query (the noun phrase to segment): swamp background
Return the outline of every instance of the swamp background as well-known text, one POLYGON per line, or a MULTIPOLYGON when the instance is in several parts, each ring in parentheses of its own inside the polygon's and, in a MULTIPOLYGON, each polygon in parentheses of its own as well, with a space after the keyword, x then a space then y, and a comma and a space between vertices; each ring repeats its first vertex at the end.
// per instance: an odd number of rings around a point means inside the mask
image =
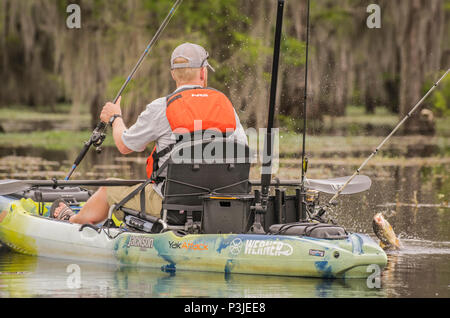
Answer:
MULTIPOLYGON (((0 179, 37 179, 64 178, 98 120, 98 114, 105 102, 112 100, 174 2, 166 0, 77 0, 0 0, 0 75, 3 80, 0 86, 0 179), (68 29, 66 7, 71 3, 79 4, 81 11, 81 29, 68 29)), ((308 178, 329 178, 350 175, 375 148, 450 65, 450 0, 312 0, 308 96, 308 122, 306 150, 309 161, 308 178), (381 28, 368 28, 366 22, 371 13, 366 8, 375 2, 381 8, 381 28)), ((352 196, 342 196, 334 217, 350 230, 371 234, 371 219, 376 212, 383 211, 406 246, 402 253, 389 255, 389 265, 383 274, 383 290, 371 291, 361 284, 347 286, 333 283, 312 283, 314 290, 310 292, 311 282, 297 280, 287 285, 284 280, 270 279, 252 287, 230 283, 214 276, 217 286, 229 286, 219 297, 233 295, 271 297, 326 296, 423 297, 448 297, 450 282, 450 208, 450 75, 439 86, 417 112, 368 164, 363 172, 373 180, 370 191, 352 196), (274 287, 285 286, 278 294, 273 294, 274 287)), ((210 85, 225 92, 231 99, 245 128, 265 128, 268 105, 276 0, 219 0, 203 1, 185 0, 123 94, 122 107, 126 124, 131 125, 149 102, 172 91, 175 87, 170 78, 169 63, 170 54, 177 45, 187 41, 201 44, 209 51, 216 73, 210 73, 210 85)), ((280 128, 279 151, 279 168, 274 176, 285 179, 299 179, 300 172, 305 60, 306 16, 306 0, 286 0, 278 89, 276 127, 280 128)), ((143 178, 147 152, 122 157, 114 147, 110 132, 99 155, 92 148, 72 179, 95 179, 111 177, 143 178)), ((54 289, 45 283, 50 274, 36 271, 36 260, 0 253, 0 287, 0 296, 51 295, 54 289), (22 279, 27 283, 34 277, 29 288, 24 291, 11 286, 22 279)), ((112 287, 113 295, 162 296, 153 286, 150 293, 112 287)), ((161 281, 169 296, 187 296, 169 286, 178 286, 183 281, 164 277, 161 281)), ((199 276, 200 285, 188 292, 215 296, 199 276)), ((61 288, 58 295, 81 296, 61 288)), ((259 166, 251 169, 252 179, 258 178, 259 166)), ((144 274, 124 271, 138 280, 144 274)), ((122 277, 123 271, 112 270, 111 276, 122 277)), ((89 296, 96 292, 88 288, 82 296, 89 296)), ((160 284, 160 274, 150 274, 160 284)), ((121 280, 116 279, 112 285, 121 285, 121 280)))

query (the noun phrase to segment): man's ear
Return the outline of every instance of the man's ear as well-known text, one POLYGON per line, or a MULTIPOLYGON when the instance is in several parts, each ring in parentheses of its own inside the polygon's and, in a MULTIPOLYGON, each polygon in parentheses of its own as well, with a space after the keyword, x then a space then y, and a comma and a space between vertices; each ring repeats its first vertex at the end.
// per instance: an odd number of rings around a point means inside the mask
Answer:
POLYGON ((171 76, 174 81, 176 81, 174 74, 174 72, 175 71, 171 70, 171 76))

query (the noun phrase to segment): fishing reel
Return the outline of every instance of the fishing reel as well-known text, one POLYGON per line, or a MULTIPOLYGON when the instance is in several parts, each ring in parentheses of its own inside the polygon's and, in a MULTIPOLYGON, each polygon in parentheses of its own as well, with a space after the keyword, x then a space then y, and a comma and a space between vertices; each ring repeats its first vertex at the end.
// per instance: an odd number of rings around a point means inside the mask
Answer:
POLYGON ((306 211, 309 219, 311 220, 315 220, 321 207, 319 205, 319 191, 311 189, 308 189, 305 194, 304 201, 304 206, 306 207, 306 211))
POLYGON ((101 153, 102 149, 101 146, 103 143, 106 137, 106 130, 107 126, 104 122, 100 122, 97 126, 92 133, 92 134, 89 141, 90 144, 96 147, 95 149, 97 153, 101 153))
POLYGON ((319 192, 318 190, 308 189, 306 192, 305 197, 305 201, 309 211, 314 211, 316 207, 319 203, 319 192))
POLYGON ((330 207, 325 205, 326 206, 322 206, 318 207, 314 214, 313 214, 311 219, 314 221, 317 221, 321 223, 329 223, 331 219, 327 218, 327 214, 331 211, 330 207))
POLYGON ((320 205, 320 195, 319 197, 320 192, 317 190, 307 189, 305 196, 305 203, 309 219, 313 222, 326 223, 331 223, 336 224, 334 220, 329 216, 331 211, 333 213, 333 206, 328 204, 320 205))

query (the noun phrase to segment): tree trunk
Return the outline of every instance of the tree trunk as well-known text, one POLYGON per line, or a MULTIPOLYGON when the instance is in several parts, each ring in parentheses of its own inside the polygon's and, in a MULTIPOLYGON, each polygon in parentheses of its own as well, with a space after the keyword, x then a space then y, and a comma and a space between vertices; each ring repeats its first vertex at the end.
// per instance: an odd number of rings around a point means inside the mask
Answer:
MULTIPOLYGON (((400 35, 399 39, 400 55, 400 88, 399 109, 400 117, 404 117, 419 100, 423 94, 423 90, 424 81, 430 71, 437 71, 439 66, 435 61, 440 62, 440 56, 441 52, 438 48, 441 38, 443 22, 443 9, 441 0, 402 0, 397 2, 400 18, 400 35)), ((417 134, 426 129, 422 125, 419 116, 413 116, 404 124, 404 134, 417 134)))

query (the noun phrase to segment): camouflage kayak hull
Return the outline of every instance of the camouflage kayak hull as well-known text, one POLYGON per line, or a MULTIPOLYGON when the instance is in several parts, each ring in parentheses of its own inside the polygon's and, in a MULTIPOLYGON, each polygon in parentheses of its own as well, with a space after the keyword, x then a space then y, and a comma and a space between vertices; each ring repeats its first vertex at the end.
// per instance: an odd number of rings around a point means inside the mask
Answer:
POLYGON ((92 228, 51 219, 36 214, 36 203, 28 199, 15 200, 5 197, 0 197, 0 241, 16 252, 31 255, 76 261, 105 263, 143 267, 155 267, 165 271, 203 271, 268 275, 339 278, 365 278, 372 274, 374 264, 382 269, 387 263, 386 253, 369 236, 354 233, 343 239, 320 239, 308 237, 273 235, 227 234, 206 234, 177 236, 173 231, 157 234, 126 232, 115 229, 105 230, 92 228))

